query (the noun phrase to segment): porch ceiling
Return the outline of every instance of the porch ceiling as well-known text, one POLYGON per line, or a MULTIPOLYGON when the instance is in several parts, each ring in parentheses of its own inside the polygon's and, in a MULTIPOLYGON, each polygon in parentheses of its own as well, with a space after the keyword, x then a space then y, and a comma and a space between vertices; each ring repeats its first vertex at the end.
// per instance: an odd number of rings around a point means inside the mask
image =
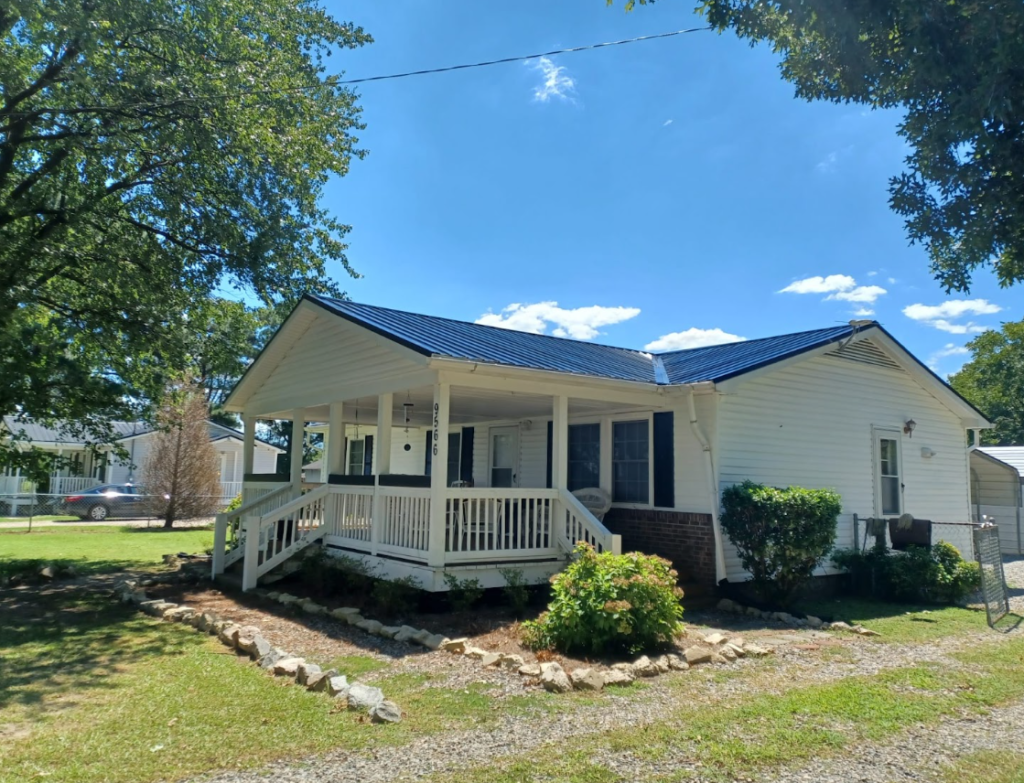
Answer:
MULTIPOLYGON (((549 395, 477 389, 452 386, 450 401, 450 422, 457 425, 499 420, 546 419, 552 416, 553 397, 549 395)), ((411 389, 408 394, 396 393, 393 399, 393 422, 395 427, 404 426, 405 403, 411 403, 409 425, 419 427, 427 427, 432 423, 433 387, 411 389)), ((569 416, 578 418, 621 412, 649 410, 649 407, 571 398, 569 402, 569 416)), ((378 398, 374 396, 345 401, 345 422, 354 424, 358 411, 358 423, 371 425, 376 423, 378 398)), ((329 417, 329 405, 310 409, 310 420, 326 422, 329 417)))

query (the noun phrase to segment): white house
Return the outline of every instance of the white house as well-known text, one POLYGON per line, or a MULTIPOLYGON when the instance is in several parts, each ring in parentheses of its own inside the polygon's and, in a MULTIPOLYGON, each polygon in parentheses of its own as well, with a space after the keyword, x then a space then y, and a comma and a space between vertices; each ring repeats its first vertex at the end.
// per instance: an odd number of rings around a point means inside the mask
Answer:
MULTIPOLYGON (((0 477, 0 494, 31 492, 34 488, 39 493, 59 495, 79 491, 104 484, 136 483, 154 442, 155 432, 151 425, 140 422, 112 422, 118 437, 114 440, 128 452, 128 460, 118 459, 108 447, 94 452, 84 440, 65 426, 48 427, 32 421, 19 421, 14 417, 3 417, 0 437, 22 436, 34 447, 53 452, 69 460, 69 464, 57 470, 36 488, 15 469, 0 477)), ((242 492, 242 433, 211 421, 208 425, 211 440, 218 455, 222 495, 229 500, 242 492)), ((272 473, 276 468, 277 455, 283 450, 257 440, 254 444, 253 458, 257 471, 272 473)))
POLYGON ((836 543, 850 547, 855 538, 855 517, 891 517, 906 512, 928 520, 965 523, 972 519, 966 432, 990 426, 986 419, 872 320, 718 346, 657 354, 531 334, 306 295, 234 389, 225 406, 243 415, 246 442, 244 506, 218 520, 214 572, 243 557, 245 586, 313 540, 322 539, 328 552, 361 557, 387 575, 414 575, 426 589, 444 590, 443 571, 474 576, 487 586, 504 584, 498 569, 513 566, 537 576, 559 569, 574 541, 585 538, 602 549, 636 549, 661 554, 673 560, 684 582, 709 584, 745 578, 731 544, 722 537, 718 520, 721 489, 746 479, 773 484, 836 488, 844 500, 836 543), (259 419, 292 419, 298 426, 326 431, 326 482, 302 493, 301 461, 297 453, 290 476, 258 475, 251 449, 259 419), (600 522, 570 493, 589 486, 609 491, 614 505, 600 522))

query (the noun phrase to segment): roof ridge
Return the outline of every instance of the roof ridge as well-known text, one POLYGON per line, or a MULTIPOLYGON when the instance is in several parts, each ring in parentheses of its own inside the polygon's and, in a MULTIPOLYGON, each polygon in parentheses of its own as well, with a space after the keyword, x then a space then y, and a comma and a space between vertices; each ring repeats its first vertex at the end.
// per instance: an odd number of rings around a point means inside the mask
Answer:
MULTIPOLYGON (((751 344, 765 341, 829 331, 836 329, 854 329, 850 324, 836 324, 835 326, 804 330, 735 341, 691 348, 658 352, 653 355, 662 357, 729 345, 751 344)), ((859 327, 858 331, 862 330, 867 327, 859 327)), ((872 322, 872 325, 877 325, 877 322, 872 322)))

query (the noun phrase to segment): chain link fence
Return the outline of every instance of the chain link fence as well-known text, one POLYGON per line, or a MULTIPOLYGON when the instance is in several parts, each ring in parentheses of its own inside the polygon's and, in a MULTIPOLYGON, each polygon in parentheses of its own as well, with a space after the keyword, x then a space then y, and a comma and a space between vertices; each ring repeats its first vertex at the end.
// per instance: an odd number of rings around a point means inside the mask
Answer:
MULTIPOLYGON (((143 522, 154 525, 162 524, 162 513, 169 499, 163 496, 128 493, 115 491, 85 491, 71 494, 49 494, 30 492, 0 494, 0 523, 9 526, 33 525, 38 522, 97 523, 110 521, 143 522)), ((212 524, 214 515, 222 511, 235 500, 234 496, 210 496, 207 514, 192 519, 176 518, 175 526, 183 526, 212 524)))

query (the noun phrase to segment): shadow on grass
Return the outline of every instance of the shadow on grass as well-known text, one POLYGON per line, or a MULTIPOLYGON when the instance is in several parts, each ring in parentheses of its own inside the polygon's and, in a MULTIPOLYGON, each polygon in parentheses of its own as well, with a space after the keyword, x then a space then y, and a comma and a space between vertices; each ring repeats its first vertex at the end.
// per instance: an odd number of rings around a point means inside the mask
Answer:
POLYGON ((69 585, 51 585, 0 590, 0 710, 13 705, 47 708, 54 695, 110 688, 110 675, 127 666, 160 656, 179 654, 195 643, 188 636, 173 632, 173 627, 154 623, 131 607, 114 602, 104 594, 69 585))

